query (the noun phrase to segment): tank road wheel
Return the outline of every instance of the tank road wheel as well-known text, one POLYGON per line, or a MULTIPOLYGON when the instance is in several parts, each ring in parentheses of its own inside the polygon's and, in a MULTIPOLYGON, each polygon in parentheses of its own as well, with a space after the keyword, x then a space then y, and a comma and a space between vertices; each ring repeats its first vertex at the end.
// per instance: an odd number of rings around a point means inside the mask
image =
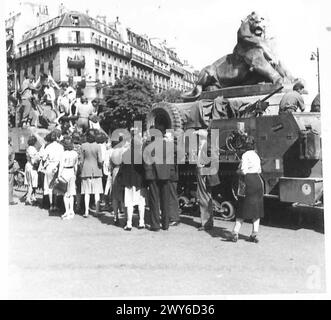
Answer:
POLYGON ((160 102, 153 106, 151 111, 148 116, 147 121, 147 127, 148 129, 152 126, 159 128, 161 124, 164 129, 172 129, 176 130, 178 129, 182 129, 183 125, 182 118, 175 104, 160 102))
POLYGON ((234 207, 231 202, 227 201, 219 202, 217 200, 213 199, 213 211, 214 215, 220 218, 222 219, 220 220, 228 221, 233 220, 235 216, 235 211, 234 207))

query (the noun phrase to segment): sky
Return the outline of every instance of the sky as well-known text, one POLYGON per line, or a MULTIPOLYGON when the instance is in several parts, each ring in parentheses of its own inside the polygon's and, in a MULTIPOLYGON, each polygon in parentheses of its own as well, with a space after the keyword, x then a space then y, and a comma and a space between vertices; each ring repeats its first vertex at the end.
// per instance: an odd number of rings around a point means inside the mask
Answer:
MULTIPOLYGON (((231 53, 236 43, 236 34, 242 20, 252 11, 257 11, 267 18, 273 34, 276 38, 277 48, 281 59, 295 77, 305 79, 308 91, 314 96, 317 91, 317 62, 310 60, 311 52, 316 50, 320 43, 321 29, 327 25, 331 26, 331 20, 328 16, 329 10, 328 0, 280 0, 276 1, 246 0, 204 0, 92 0, 57 0, 53 1, 39 0, 40 3, 47 3, 51 14, 57 14, 58 5, 62 2, 67 8, 84 12, 88 9, 91 16, 105 15, 113 22, 118 16, 123 25, 140 34, 146 34, 152 38, 166 39, 169 46, 175 49, 182 60, 187 60, 195 69, 200 70, 225 55, 231 53)), ((5 0, 6 14, 18 7, 20 0, 5 0)))

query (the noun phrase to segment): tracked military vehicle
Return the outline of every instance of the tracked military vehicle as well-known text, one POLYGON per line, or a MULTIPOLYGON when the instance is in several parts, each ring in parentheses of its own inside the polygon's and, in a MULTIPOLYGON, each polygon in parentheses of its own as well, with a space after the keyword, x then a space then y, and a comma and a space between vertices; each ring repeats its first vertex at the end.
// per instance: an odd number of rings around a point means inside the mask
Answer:
MULTIPOLYGON (((321 134, 321 124, 320 113, 303 112, 278 115, 278 108, 280 100, 286 90, 273 84, 260 84, 254 85, 226 88, 202 93, 197 101, 182 103, 170 103, 162 102, 154 105, 147 119, 147 127, 171 129, 178 131, 203 128, 219 130, 218 148, 219 152, 219 173, 221 184, 213 189, 215 215, 225 220, 232 220, 235 215, 235 204, 238 197, 238 177, 236 173, 243 151, 243 139, 245 134, 252 135, 255 139, 257 152, 261 158, 262 172, 265 196, 277 199, 282 203, 315 206, 322 204, 323 193, 321 134)), ((195 164, 187 162, 179 166, 179 201, 182 209, 196 206, 195 191, 196 187, 195 164)))

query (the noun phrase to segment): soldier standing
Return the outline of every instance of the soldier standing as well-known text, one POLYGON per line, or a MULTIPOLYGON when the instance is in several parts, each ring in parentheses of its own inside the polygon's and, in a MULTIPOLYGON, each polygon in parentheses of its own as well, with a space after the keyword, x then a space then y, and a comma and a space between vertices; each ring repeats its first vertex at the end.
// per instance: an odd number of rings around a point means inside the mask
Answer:
POLYGON ((202 231, 211 230, 213 227, 213 203, 211 191, 212 187, 218 185, 220 182, 218 174, 208 175, 202 174, 203 168, 207 167, 211 164, 206 161, 207 157, 207 153, 208 141, 207 142, 208 133, 206 129, 201 129, 196 131, 196 133, 199 137, 199 147, 197 165, 197 198, 199 205, 200 210, 201 224, 198 228, 198 231, 202 231))

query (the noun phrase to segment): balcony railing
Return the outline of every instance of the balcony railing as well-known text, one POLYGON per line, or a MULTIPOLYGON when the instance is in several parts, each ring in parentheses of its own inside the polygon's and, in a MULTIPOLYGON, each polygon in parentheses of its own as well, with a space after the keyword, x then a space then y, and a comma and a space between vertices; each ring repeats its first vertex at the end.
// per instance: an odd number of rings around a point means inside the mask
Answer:
POLYGON ((16 54, 16 58, 20 58, 31 54, 37 52, 50 48, 58 44, 58 39, 56 38, 51 39, 53 40, 49 40, 39 44, 32 46, 27 50, 22 50, 17 53, 16 54))
POLYGON ((154 63, 137 55, 136 54, 132 54, 131 57, 134 60, 138 62, 140 62, 148 66, 153 68, 154 67, 154 63))
POLYGON ((175 65, 171 65, 170 68, 178 73, 181 73, 179 74, 185 75, 185 73, 184 69, 181 68, 175 65))
POLYGON ((111 45, 104 41, 100 41, 99 39, 94 38, 90 40, 78 39, 71 39, 73 38, 62 40, 57 39, 59 38, 55 38, 52 40, 45 41, 43 44, 40 44, 30 47, 29 50, 22 50, 16 54, 16 58, 20 58, 31 54, 37 52, 39 52, 45 49, 50 48, 57 44, 68 45, 66 44, 75 45, 96 45, 113 52, 118 54, 129 59, 131 58, 131 53, 123 49, 121 49, 116 46, 111 45))
POLYGON ((96 45, 111 51, 125 57, 130 58, 131 56, 130 52, 127 51, 123 49, 118 48, 117 46, 113 46, 113 45, 108 43, 104 41, 100 41, 100 40, 96 38, 92 38, 94 39, 91 39, 91 43, 95 44, 96 45))
POLYGON ((163 69, 161 67, 154 65, 154 69, 155 71, 163 74, 169 77, 170 77, 170 71, 163 69))

